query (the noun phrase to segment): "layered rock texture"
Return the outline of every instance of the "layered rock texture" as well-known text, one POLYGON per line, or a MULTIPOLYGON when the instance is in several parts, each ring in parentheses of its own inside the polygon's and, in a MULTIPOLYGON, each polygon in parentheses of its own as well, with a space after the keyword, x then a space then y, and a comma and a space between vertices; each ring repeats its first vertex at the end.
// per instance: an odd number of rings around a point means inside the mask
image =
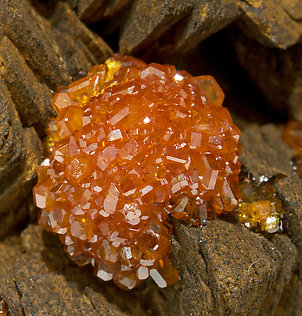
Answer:
MULTIPOLYGON (((70 315, 296 315, 302 314, 302 265, 301 232, 302 228, 301 181, 292 171, 291 159, 296 153, 280 141, 281 128, 274 124, 259 126, 258 122, 280 122, 279 111, 287 117, 301 118, 301 96, 300 89, 302 62, 300 57, 301 21, 301 6, 300 1, 149 1, 112 0, 108 1, 52 1, 0 0, 0 217, 0 307, 5 312, 8 307, 11 315, 65 314, 70 315), (225 104, 233 110, 232 116, 242 131, 242 163, 258 182, 265 176, 269 178, 277 174, 286 175, 274 184, 278 195, 285 207, 287 233, 267 236, 250 231, 241 224, 215 219, 199 230, 173 218, 174 231, 170 259, 180 276, 180 281, 162 290, 148 279, 130 292, 124 292, 111 283, 97 280, 90 269, 76 266, 65 253, 59 240, 36 225, 37 210, 33 205, 31 190, 36 181, 35 167, 46 157, 42 143, 49 122, 55 114, 51 106, 51 100, 56 89, 86 75, 91 66, 103 63, 114 52, 100 36, 122 53, 146 56, 151 63, 153 56, 171 61, 170 55, 198 47, 187 54, 194 75, 211 74, 204 66, 213 69, 227 96, 225 104), (218 67, 219 58, 214 63, 204 59, 205 52, 212 56, 228 57, 225 64, 236 68, 218 67), (232 47, 252 80, 248 81, 243 71, 236 78, 237 60, 231 53, 232 47), (230 39, 223 30, 219 35, 211 35, 232 23, 233 27, 227 27, 230 39), (260 90, 272 107, 259 94, 260 90), (203 40, 201 50, 197 45, 203 40)), ((188 69, 180 57, 174 62, 177 68, 188 69)))

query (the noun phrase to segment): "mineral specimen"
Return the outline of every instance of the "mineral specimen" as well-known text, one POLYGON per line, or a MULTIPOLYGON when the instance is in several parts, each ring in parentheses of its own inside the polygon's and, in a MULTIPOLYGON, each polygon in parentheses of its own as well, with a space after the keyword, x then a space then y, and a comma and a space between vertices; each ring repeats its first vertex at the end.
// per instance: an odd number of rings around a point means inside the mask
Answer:
POLYGON ((253 178, 247 176, 240 184, 242 196, 238 204, 238 220, 250 229, 263 231, 269 233, 274 233, 279 231, 283 231, 283 226, 284 210, 281 199, 278 196, 274 185, 279 179, 283 177, 282 175, 277 175, 270 179, 264 176, 261 184, 256 184, 253 178))
POLYGON ((38 183, 34 189, 35 204, 42 209, 38 223, 47 230, 59 234, 69 256, 81 265, 91 262, 98 277, 105 281, 112 280, 123 289, 131 289, 150 276, 161 288, 179 280, 178 274, 168 259, 171 248, 172 227, 169 216, 189 221, 198 226, 208 215, 212 216, 232 211, 237 204, 239 191, 238 176, 240 170, 239 151, 239 130, 233 123, 228 110, 221 106, 224 94, 214 79, 209 76, 194 77, 184 71, 177 71, 173 65, 147 64, 135 58, 116 55, 102 65, 93 67, 86 77, 59 91, 52 100, 58 117, 49 125, 48 135, 49 156, 38 169, 38 183))

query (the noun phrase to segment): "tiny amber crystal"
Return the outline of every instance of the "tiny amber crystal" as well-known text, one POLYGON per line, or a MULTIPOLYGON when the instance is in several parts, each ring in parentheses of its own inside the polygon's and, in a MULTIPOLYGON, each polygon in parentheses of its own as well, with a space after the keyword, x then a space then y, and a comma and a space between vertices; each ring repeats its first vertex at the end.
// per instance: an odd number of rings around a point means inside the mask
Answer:
POLYGON ((147 64, 135 58, 116 55, 102 65, 93 67, 86 77, 69 85, 54 96, 53 105, 58 117, 49 125, 48 136, 49 156, 38 169, 38 183, 34 189, 35 204, 41 209, 39 224, 45 229, 59 234, 68 254, 79 264, 92 263, 96 275, 104 281, 112 280, 123 289, 131 289, 150 276, 161 288, 178 280, 178 274, 169 260, 172 230, 170 216, 188 221, 198 226, 207 214, 217 215, 232 211, 238 200, 238 176, 240 168, 239 153, 239 130, 233 123, 228 110, 222 106, 224 94, 214 79, 209 76, 194 77, 184 71, 177 71, 173 65, 147 64))
POLYGON ((6 302, 3 297, 0 296, 0 316, 5 316, 9 315, 9 307, 7 303, 6 302))
POLYGON ((269 179, 265 176, 262 176, 262 182, 257 185, 254 179, 245 178, 240 184, 241 192, 241 198, 239 201, 237 210, 238 216, 238 220, 250 229, 263 232, 270 233, 282 232, 284 228, 283 226, 284 214, 284 208, 281 200, 277 194, 275 185, 284 175, 279 174, 269 179))

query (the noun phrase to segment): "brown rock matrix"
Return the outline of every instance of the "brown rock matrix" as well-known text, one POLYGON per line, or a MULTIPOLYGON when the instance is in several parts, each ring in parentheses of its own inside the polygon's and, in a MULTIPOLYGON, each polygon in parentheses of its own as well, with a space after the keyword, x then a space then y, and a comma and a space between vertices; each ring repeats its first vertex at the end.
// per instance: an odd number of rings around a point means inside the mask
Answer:
POLYGON ((49 141, 50 155, 38 169, 38 183, 34 189, 35 204, 42 209, 38 224, 47 230, 58 233, 67 253, 80 265, 91 262, 98 277, 106 281, 113 279, 116 284, 123 289, 132 289, 150 275, 161 288, 178 280, 178 273, 172 266, 168 258, 171 248, 172 227, 169 214, 178 219, 186 219, 198 226, 206 217, 232 211, 237 204, 239 192, 238 183, 238 174, 240 170, 239 151, 239 130, 233 123, 228 110, 221 106, 224 95, 215 80, 209 76, 193 77, 185 71, 176 71, 175 66, 144 63, 131 57, 121 57, 117 55, 100 65, 92 68, 88 76, 71 84, 55 95, 53 102, 58 117, 49 126, 49 141))
POLYGON ((300 0, 191 0, 184 1, 180 0, 161 1, 157 0, 140 1, 136 0, 95 0, 91 1, 83 0, 67 0, 70 6, 84 23, 91 24, 99 21, 103 22, 102 32, 111 33, 118 28, 120 34, 119 43, 121 52, 127 54, 134 54, 143 50, 150 49, 149 44, 153 45, 155 40, 161 40, 159 47, 172 45, 172 49, 181 52, 190 50, 212 34, 224 28, 232 23, 238 24, 245 34, 255 39, 260 43, 266 46, 285 49, 299 42, 302 34, 302 6, 300 0))

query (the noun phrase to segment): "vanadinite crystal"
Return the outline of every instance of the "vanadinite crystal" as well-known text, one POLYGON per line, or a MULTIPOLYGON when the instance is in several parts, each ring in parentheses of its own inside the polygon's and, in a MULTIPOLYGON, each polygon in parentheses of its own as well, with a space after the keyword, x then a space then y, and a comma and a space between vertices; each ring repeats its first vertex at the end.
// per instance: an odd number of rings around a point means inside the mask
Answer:
POLYGON ((260 184, 256 184, 254 179, 245 178, 240 184, 241 190, 241 198, 238 204, 238 220, 250 229, 270 233, 283 232, 284 208, 281 199, 277 196, 275 184, 284 175, 277 175, 270 179, 264 176, 260 184))
POLYGON ((7 316, 9 311, 9 308, 5 300, 0 296, 0 316, 7 316))
POLYGON ((34 189, 35 204, 42 209, 38 223, 45 229, 59 234, 68 254, 79 264, 92 263, 97 276, 105 281, 112 280, 122 289, 131 289, 150 275, 161 288, 178 280, 178 274, 168 259, 171 248, 172 227, 169 216, 187 220, 198 226, 208 214, 215 215, 232 211, 237 204, 238 190, 238 174, 240 169, 239 152, 239 130, 233 123, 228 110, 221 106, 224 94, 214 79, 209 76, 194 77, 184 71, 176 71, 175 67, 169 65, 151 64, 147 65, 138 59, 116 55, 102 65, 92 68, 87 77, 73 83, 55 95, 53 104, 58 116, 50 125, 48 144, 50 151, 49 156, 38 169, 38 183, 34 189))

